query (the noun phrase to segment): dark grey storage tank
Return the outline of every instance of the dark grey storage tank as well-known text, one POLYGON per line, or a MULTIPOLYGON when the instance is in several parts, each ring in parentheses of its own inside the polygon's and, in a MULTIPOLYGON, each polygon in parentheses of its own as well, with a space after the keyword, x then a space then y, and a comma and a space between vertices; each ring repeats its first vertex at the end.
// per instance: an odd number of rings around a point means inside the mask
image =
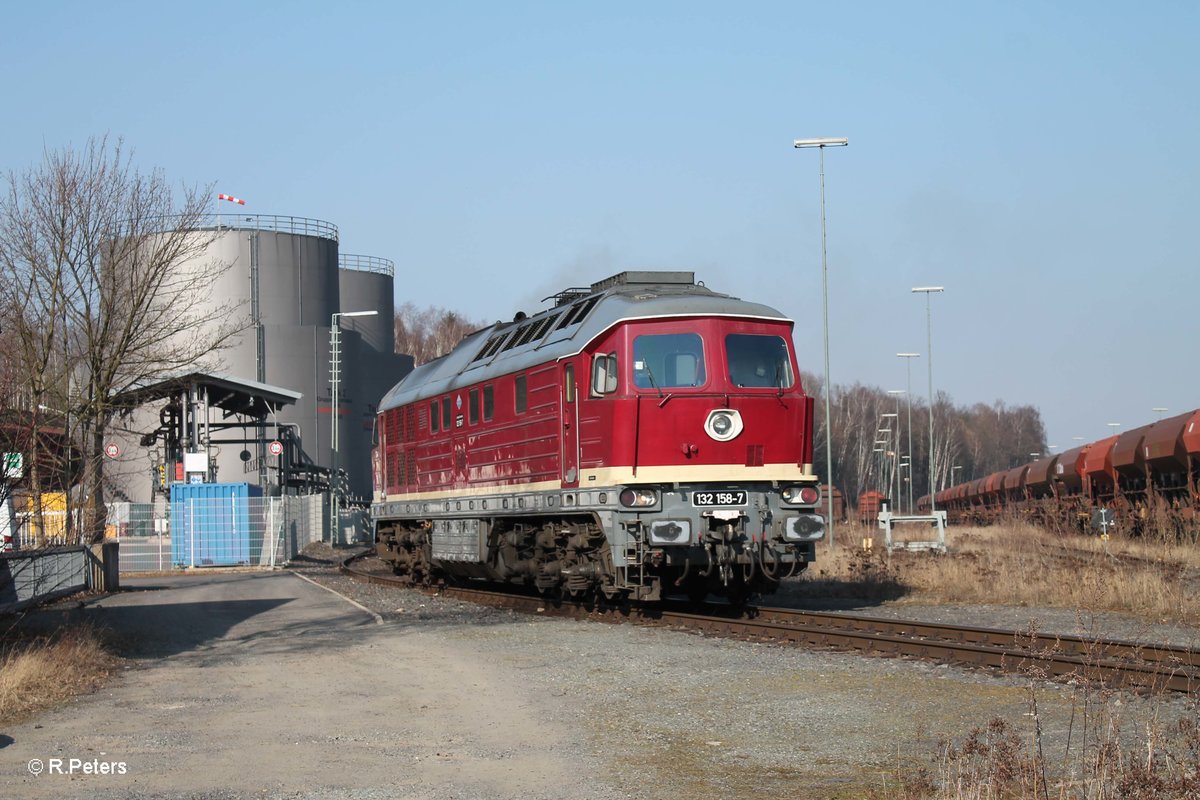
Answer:
POLYGON ((389 353, 394 350, 394 264, 390 259, 354 254, 341 254, 339 258, 339 277, 340 311, 344 313, 357 311, 376 310, 377 316, 348 318, 343 321, 343 329, 353 329, 361 335, 366 345, 378 352, 389 353))

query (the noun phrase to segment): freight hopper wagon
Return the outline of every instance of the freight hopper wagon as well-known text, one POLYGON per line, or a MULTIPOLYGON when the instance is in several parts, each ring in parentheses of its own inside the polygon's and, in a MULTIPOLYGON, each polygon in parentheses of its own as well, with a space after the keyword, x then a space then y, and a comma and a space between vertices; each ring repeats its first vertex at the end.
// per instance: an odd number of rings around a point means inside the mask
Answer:
POLYGON ((780 578, 804 570, 824 535, 818 480, 812 469, 813 402, 800 385, 789 320, 771 308, 711 291, 685 272, 626 272, 585 288, 563 291, 548 310, 472 333, 446 356, 417 368, 384 397, 377 422, 373 515, 378 555, 400 573, 422 582, 438 576, 522 583, 544 592, 654 600, 668 593, 721 594, 737 600, 774 589, 780 578))
MULTIPOLYGON (((939 508, 947 509, 951 521, 984 524, 1005 518, 1023 517, 1038 522, 1061 522, 1077 528, 1114 526, 1136 534, 1142 532, 1157 514, 1159 521, 1182 531, 1195 531, 1200 512, 1200 410, 1194 410, 1057 454, 1048 455, 1030 464, 943 490, 933 497, 939 508)), ((928 495, 920 500, 928 508, 928 495)))

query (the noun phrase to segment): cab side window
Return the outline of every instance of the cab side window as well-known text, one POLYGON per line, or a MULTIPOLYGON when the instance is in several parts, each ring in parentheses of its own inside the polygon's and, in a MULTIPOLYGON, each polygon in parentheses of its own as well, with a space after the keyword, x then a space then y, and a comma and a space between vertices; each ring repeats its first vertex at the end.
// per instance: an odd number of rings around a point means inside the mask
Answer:
POLYGON ((590 396, 597 397, 614 392, 617 388, 617 355, 613 354, 598 354, 593 357, 592 378, 590 388, 590 396))

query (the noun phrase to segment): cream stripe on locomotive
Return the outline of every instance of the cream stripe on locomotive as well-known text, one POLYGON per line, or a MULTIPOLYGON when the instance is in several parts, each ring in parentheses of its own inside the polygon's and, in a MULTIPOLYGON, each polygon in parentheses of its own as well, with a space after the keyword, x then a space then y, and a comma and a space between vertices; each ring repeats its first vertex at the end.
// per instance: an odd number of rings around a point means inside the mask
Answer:
MULTIPOLYGON (((604 488, 625 484, 654 483, 737 483, 748 482, 814 480, 816 477, 809 464, 802 467, 792 464, 769 464, 757 467, 734 465, 643 466, 638 468, 622 467, 581 471, 579 489, 604 488)), ((572 491, 575 487, 564 487, 560 481, 553 480, 521 485, 491 485, 430 492, 385 494, 386 502, 417 502, 421 501, 521 494, 549 490, 572 491)))
POLYGON ((430 500, 457 499, 472 497, 485 497, 505 495, 527 494, 533 492, 564 489, 560 480, 553 480, 517 485, 493 485, 461 488, 439 491, 412 493, 384 493, 385 502, 416 502, 430 500))
POLYGON ((681 465, 618 467, 589 470, 585 469, 580 471, 580 488, 626 484, 653 483, 695 483, 706 482, 729 483, 812 480, 816 478, 810 465, 800 466, 790 463, 749 467, 738 465, 681 465))

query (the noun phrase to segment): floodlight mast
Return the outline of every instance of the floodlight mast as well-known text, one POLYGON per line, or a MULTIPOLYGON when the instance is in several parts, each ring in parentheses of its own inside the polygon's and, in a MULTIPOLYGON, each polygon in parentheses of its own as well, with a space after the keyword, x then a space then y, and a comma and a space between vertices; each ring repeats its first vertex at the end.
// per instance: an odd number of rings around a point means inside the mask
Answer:
POLYGON ((929 403, 929 475, 930 511, 936 511, 936 489, 934 483, 935 468, 934 459, 934 407, 933 386, 931 308, 930 298, 933 293, 942 293, 945 287, 939 286, 912 287, 912 293, 924 293, 927 301, 927 356, 929 403))
POLYGON ((829 350, 828 276, 826 238, 824 160, 824 148, 834 146, 848 146, 848 138, 825 137, 823 138, 794 139, 794 149, 815 148, 819 149, 821 222, 822 273, 823 305, 824 351, 824 370, 825 396, 824 401, 826 436, 826 480, 829 492, 826 501, 830 548, 834 545, 833 483, 831 432, 832 425, 829 350))

